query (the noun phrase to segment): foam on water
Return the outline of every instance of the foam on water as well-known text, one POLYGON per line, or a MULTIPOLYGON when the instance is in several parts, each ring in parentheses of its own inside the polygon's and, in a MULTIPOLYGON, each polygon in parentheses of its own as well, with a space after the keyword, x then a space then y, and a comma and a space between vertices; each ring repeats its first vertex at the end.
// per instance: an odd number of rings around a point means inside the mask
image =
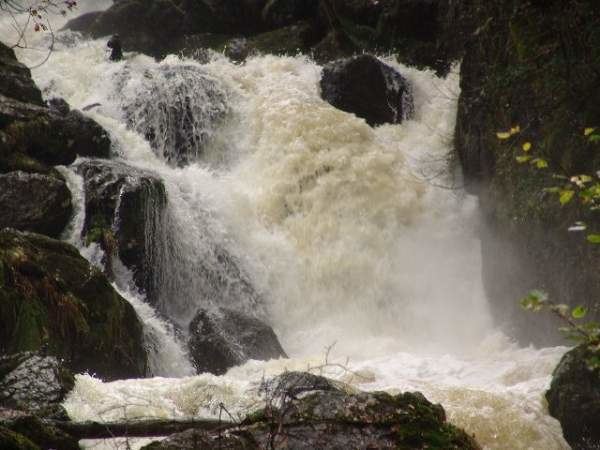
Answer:
MULTIPOLYGON (((207 240, 229 252, 265 302, 265 313, 292 359, 263 362, 251 361, 219 377, 206 374, 178 378, 177 363, 164 351, 165 360, 153 362, 169 377, 106 383, 82 374, 64 406, 75 420, 150 417, 218 416, 222 402, 232 414, 241 414, 261 405, 257 387, 261 379, 284 371, 322 366, 326 347, 336 342, 333 359, 348 365, 359 378, 336 366, 314 369, 369 390, 418 390, 445 407, 452 422, 467 429, 488 449, 566 449, 559 423, 549 416, 543 397, 553 368, 566 349, 520 348, 493 329, 481 282, 476 199, 450 187, 461 182, 448 170, 459 86, 457 68, 446 79, 387 60, 406 76, 414 89, 415 116, 401 125, 387 125, 372 129, 362 120, 333 108, 319 98, 320 67, 304 57, 255 56, 240 66, 218 56, 206 65, 171 57, 158 63, 145 56, 127 54, 124 62, 108 63, 103 41, 75 41, 59 44, 50 60, 33 74, 46 96, 62 96, 75 108, 101 103, 88 113, 110 132, 114 151, 130 164, 155 171, 163 178, 177 228, 193 257, 201 256, 207 240), (157 156, 143 137, 126 127, 123 101, 140 90, 141 75, 162 65, 196 67, 200 75, 219 80, 230 108, 199 161, 176 169, 157 156)), ((141 299, 130 295, 121 288, 145 322, 153 320, 141 299)), ((183 305, 191 311, 201 303, 218 300, 184 295, 183 305)), ((172 267, 174 279, 189 280, 188 267, 172 267)))

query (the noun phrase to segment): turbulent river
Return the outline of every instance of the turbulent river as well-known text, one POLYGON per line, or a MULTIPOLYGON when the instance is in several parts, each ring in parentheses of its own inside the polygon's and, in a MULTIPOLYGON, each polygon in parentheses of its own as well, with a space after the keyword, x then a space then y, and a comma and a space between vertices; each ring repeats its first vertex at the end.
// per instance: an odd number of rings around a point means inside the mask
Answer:
MULTIPOLYGON (((444 78, 385 59, 408 79, 413 88, 415 115, 402 124, 370 128, 364 121, 330 106, 318 95, 321 67, 306 57, 256 56, 240 66, 217 54, 205 63, 170 56, 161 63, 142 55, 126 53, 123 62, 109 63, 104 40, 91 41, 60 31, 50 60, 32 72, 45 97, 63 96, 74 109, 99 104, 85 112, 110 132, 115 156, 133 166, 154 172, 165 181, 170 219, 154 239, 159 246, 169 242, 178 254, 161 261, 165 274, 162 315, 154 311, 135 290, 126 269, 117 270, 115 287, 133 304, 144 323, 154 377, 104 383, 88 373, 79 375, 65 406, 73 420, 161 417, 218 417, 223 404, 234 417, 261 405, 257 387, 262 379, 288 370, 311 370, 352 384, 363 390, 422 391, 428 399, 443 404, 450 421, 472 433, 486 449, 567 449, 558 422, 548 415, 544 397, 552 370, 566 348, 522 348, 494 328, 482 285, 477 200, 460 190, 460 174, 452 171, 451 145, 459 88, 458 67, 444 78), (251 361, 220 376, 194 374, 184 349, 163 314, 180 326, 196 307, 219 302, 195 281, 194 261, 210 264, 212 247, 227 249, 261 297, 262 314, 273 327, 290 358, 265 362, 251 361), (160 150, 153 149, 143 133, 126 119, 133 105, 136 124, 158 118, 154 101, 169 106, 177 95, 187 96, 201 118, 185 125, 201 131, 203 151, 180 168, 169 160, 172 153, 168 134, 153 136, 160 150), (190 77, 195 84, 186 92, 170 92, 158 73, 190 77)), ((85 246, 78 237, 83 223, 83 182, 70 168, 62 168, 73 194, 76 213, 66 237, 90 260, 99 264, 99 249, 85 246)), ((20 49, 19 57, 31 67, 40 59, 40 52, 20 49)), ((231 301, 229 306, 250 310, 257 305, 231 301)), ((7 22, 3 22, 2 38, 9 34, 7 22)))

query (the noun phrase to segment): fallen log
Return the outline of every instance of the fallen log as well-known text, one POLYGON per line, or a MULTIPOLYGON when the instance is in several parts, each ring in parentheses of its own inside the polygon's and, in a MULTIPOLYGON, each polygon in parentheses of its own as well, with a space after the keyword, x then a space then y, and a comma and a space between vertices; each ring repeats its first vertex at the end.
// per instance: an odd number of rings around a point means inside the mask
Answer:
POLYGON ((210 431, 223 430, 240 425, 236 423, 215 419, 170 420, 153 419, 155 420, 136 420, 120 422, 109 422, 105 423, 95 422, 71 422, 52 420, 44 421, 49 425, 55 427, 77 439, 108 439, 118 437, 152 437, 165 436, 191 429, 210 431))

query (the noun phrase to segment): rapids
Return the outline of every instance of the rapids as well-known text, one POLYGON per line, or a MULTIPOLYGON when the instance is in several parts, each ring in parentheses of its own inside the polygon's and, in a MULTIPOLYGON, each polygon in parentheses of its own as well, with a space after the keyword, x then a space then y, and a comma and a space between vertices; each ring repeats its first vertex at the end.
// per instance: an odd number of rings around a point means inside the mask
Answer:
MULTIPOLYGON (((174 329, 136 293, 127 269, 117 271, 116 288, 136 309, 144 325, 154 378, 103 383, 89 374, 81 374, 64 406, 74 420, 152 417, 219 417, 222 403, 234 417, 261 405, 258 386, 262 379, 287 370, 313 370, 369 390, 403 391, 416 389, 445 407, 450 421, 473 434, 486 449, 567 449, 558 422, 548 415, 544 397, 553 370, 566 348, 521 348, 494 328, 482 286, 477 201, 460 189, 460 174, 453 170, 451 146, 459 88, 458 66, 445 79, 389 60, 413 85, 415 116, 401 124, 370 128, 364 121, 330 106, 319 97, 320 67, 306 57, 256 56, 240 66, 217 54, 205 64, 172 56, 159 63, 143 55, 126 53, 123 62, 109 63, 104 41, 83 40, 71 32, 59 32, 50 59, 32 72, 45 97, 63 96, 74 109, 100 103, 86 113, 110 131, 115 154, 128 164, 155 172, 165 181, 171 222, 154 244, 171 245, 174 256, 162 261, 171 287, 163 292, 161 312, 183 329, 195 307, 220 301, 195 281, 193 261, 203 261, 226 278, 233 276, 211 260, 215 247, 227 250, 241 270, 239 275, 250 281, 261 300, 260 314, 270 322, 291 358, 265 362, 251 361, 219 377, 208 374, 194 375, 174 329), (154 150, 144 135, 128 125, 126 113, 130 105, 162 94, 148 91, 147 75, 163 67, 176 72, 178 67, 194 68, 201 79, 214 79, 218 101, 227 103, 218 124, 192 123, 190 127, 209 127, 191 164, 182 167, 172 164, 171 149, 154 150)), ((87 248, 78 237, 83 223, 83 181, 68 168, 62 168, 74 196, 76 215, 64 238, 78 247, 89 260, 100 265, 99 248, 87 248)), ((229 305, 251 311, 257 304, 241 295, 230 295, 229 305)), ((21 49, 18 56, 28 65, 35 66, 40 53, 21 49)), ((89 9, 106 7, 110 1, 83 3, 89 9)), ((1 22, 0 38, 11 36, 7 22, 1 22)), ((205 108, 206 92, 198 92, 204 102, 193 102, 195 108, 205 108)), ((161 101, 170 104, 169 92, 166 88, 161 101)), ((33 36, 41 46, 48 37, 33 36)))

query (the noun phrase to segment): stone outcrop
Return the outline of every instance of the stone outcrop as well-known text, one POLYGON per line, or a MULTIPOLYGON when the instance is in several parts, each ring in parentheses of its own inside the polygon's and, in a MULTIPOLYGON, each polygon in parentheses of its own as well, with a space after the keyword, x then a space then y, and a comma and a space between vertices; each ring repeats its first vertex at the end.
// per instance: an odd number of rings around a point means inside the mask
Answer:
POLYGON ((71 194, 63 179, 53 176, 34 173, 27 173, 19 171, 14 171, 4 174, 0 174, 0 220, 0 228, 11 227, 23 231, 30 231, 47 235, 53 237, 58 237, 64 229, 70 220, 72 211, 71 194))
POLYGON ((91 372, 104 379, 112 379, 145 376, 147 371, 147 357, 142 340, 142 327, 135 312, 130 304, 117 294, 103 274, 84 259, 75 248, 65 243, 40 235, 6 229, 0 232, 0 354, 10 354, 26 351, 42 350, 48 354, 63 359, 65 366, 75 372, 91 372))
POLYGON ((599 14, 594 1, 574 2, 530 2, 519 4, 509 1, 487 2, 456 2, 448 11, 448 29, 455 30, 458 42, 465 36, 455 140, 455 146, 464 173, 467 189, 479 196, 483 218, 482 245, 484 283, 495 319, 523 342, 550 343, 560 341, 556 322, 525 313, 519 308, 518 300, 533 288, 546 290, 553 301, 574 306, 582 303, 597 315, 595 306, 600 292, 600 279, 594 269, 600 262, 600 247, 588 244, 583 233, 568 232, 568 228, 576 221, 586 221, 589 230, 597 230, 600 224, 597 214, 584 207, 576 207, 577 200, 562 208, 556 195, 545 192, 545 188, 564 184, 552 175, 595 174, 600 167, 600 156, 597 145, 584 138, 583 129, 600 123, 600 91, 597 84, 597 68, 600 63, 597 52, 599 14), (547 162, 548 168, 538 169, 530 164, 518 164, 515 160, 525 142, 532 143, 531 156, 547 162), (499 139, 496 134, 518 127, 518 131, 507 139, 499 139))
POLYGON ((200 310, 196 315, 190 325, 189 331, 190 333, 189 348, 191 358, 198 373, 208 372, 220 375, 226 372, 230 368, 243 363, 250 359, 267 360, 282 357, 287 357, 271 327, 260 320, 240 312, 224 308, 220 308, 213 310, 200 310))
POLYGON ((105 252, 105 264, 108 276, 112 275, 112 256, 117 255, 120 259, 133 273, 134 280, 138 288, 146 294, 149 301, 154 304, 156 300, 155 270, 158 263, 154 258, 155 239, 160 239, 159 234, 162 229, 162 223, 167 203, 167 198, 164 185, 157 175, 151 172, 135 168, 121 162, 101 160, 87 160, 78 164, 75 169, 84 178, 85 200, 85 219, 81 237, 88 243, 97 242, 105 252))
POLYGON ((565 438, 574 450, 586 450, 600 446, 600 398, 600 374, 599 370, 589 370, 586 359, 592 357, 593 353, 584 346, 579 346, 565 354, 554 372, 550 388, 546 394, 550 414, 560 421, 565 438))
POLYGON ((461 430, 446 422, 445 412, 442 407, 431 403, 420 393, 406 393, 395 395, 379 392, 367 393, 354 391, 345 386, 314 375, 292 372, 270 381, 265 387, 267 407, 247 417, 240 426, 223 431, 206 432, 193 430, 173 435, 163 441, 150 444, 143 450, 183 450, 199 448, 240 448, 251 449, 274 448, 314 449, 367 448, 417 448, 474 450, 480 448, 474 439, 461 430))
POLYGON ((360 56, 332 62, 324 67, 320 85, 322 98, 337 108, 352 113, 365 120, 372 126, 388 123, 400 123, 411 116, 413 109, 413 102, 411 89, 406 80, 393 68, 383 63, 373 56, 365 54, 360 56))

